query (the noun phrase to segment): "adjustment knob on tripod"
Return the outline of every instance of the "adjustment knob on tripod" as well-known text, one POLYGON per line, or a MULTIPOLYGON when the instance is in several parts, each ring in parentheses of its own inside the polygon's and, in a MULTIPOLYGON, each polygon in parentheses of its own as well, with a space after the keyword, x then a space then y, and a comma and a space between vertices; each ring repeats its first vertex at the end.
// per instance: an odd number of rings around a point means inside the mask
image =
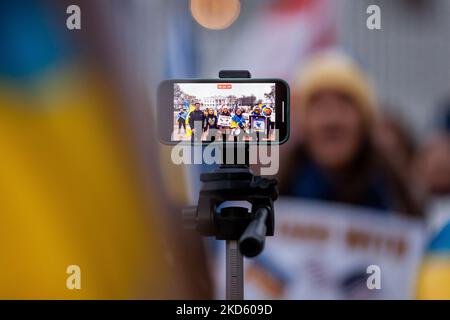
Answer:
POLYGON ((239 243, 239 248, 242 254, 247 257, 254 257, 260 254, 264 248, 267 228, 267 219, 270 213, 269 209, 265 207, 262 207, 257 210, 254 218, 240 238, 239 243))

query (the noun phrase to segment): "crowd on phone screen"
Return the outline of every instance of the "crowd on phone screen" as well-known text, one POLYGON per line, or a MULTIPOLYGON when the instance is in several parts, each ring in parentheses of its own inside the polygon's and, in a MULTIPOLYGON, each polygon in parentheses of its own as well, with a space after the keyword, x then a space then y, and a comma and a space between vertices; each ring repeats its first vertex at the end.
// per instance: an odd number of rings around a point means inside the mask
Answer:
POLYGON ((275 126, 275 116, 273 106, 268 104, 256 104, 253 106, 236 106, 230 107, 223 105, 216 109, 212 108, 202 108, 202 103, 196 102, 194 105, 195 109, 189 112, 181 105, 176 115, 178 135, 187 133, 187 127, 191 132, 191 138, 198 136, 202 136, 204 140, 211 140, 212 135, 219 139, 224 134, 231 136, 241 136, 252 133, 260 133, 269 139, 275 126), (202 132, 195 132, 200 128, 202 132))

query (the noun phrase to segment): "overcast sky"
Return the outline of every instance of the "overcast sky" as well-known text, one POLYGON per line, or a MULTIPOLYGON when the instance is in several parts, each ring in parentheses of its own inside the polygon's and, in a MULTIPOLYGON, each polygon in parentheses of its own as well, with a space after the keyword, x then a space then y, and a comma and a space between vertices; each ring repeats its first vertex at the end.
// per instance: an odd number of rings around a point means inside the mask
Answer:
POLYGON ((247 96, 254 95, 259 99, 264 99, 264 93, 270 93, 271 89, 271 86, 276 85, 273 83, 232 83, 232 89, 218 89, 217 86, 218 83, 179 83, 181 90, 187 94, 195 96, 200 99, 217 95, 227 96, 232 95, 239 97, 243 95, 247 96))

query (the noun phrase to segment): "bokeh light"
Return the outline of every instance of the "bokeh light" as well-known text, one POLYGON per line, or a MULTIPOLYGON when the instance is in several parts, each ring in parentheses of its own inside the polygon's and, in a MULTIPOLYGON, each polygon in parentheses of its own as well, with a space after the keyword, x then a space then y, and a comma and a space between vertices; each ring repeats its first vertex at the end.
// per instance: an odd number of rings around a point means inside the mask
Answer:
POLYGON ((208 29, 219 30, 226 29, 234 23, 240 14, 240 9, 241 5, 239 0, 191 0, 190 7, 191 13, 194 19, 202 26, 208 29))

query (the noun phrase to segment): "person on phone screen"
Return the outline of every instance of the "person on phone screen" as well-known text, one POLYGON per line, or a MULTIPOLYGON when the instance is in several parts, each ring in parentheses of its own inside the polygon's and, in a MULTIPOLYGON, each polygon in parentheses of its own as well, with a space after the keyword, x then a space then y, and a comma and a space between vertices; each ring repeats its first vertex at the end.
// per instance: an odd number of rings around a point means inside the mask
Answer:
POLYGON ((205 124, 204 131, 208 131, 210 129, 218 129, 218 118, 216 114, 215 113, 213 108, 208 108, 207 111, 207 115, 205 119, 205 124))
POLYGON ((192 133, 191 136, 191 140, 197 140, 201 137, 202 131, 198 132, 197 131, 198 128, 202 129, 204 126, 205 117, 204 113, 200 108, 201 104, 198 102, 194 105, 195 109, 189 113, 189 115, 188 122, 192 133))
POLYGON ((186 131, 186 121, 187 113, 185 109, 184 108, 180 108, 178 113, 176 117, 178 125, 178 133, 179 135, 182 127, 185 133, 186 131))
POLYGON ((205 119, 205 124, 203 130, 205 133, 206 131, 206 137, 207 141, 213 141, 212 137, 216 135, 218 128, 218 117, 215 112, 213 108, 208 108, 207 111, 207 115, 205 119))
POLYGON ((221 109, 220 115, 225 116, 231 116, 231 113, 228 108, 229 107, 223 106, 221 109))
POLYGON ((262 110, 263 115, 266 117, 267 129, 267 136, 269 137, 271 133, 271 130, 275 128, 274 127, 275 122, 273 120, 272 122, 273 116, 273 110, 269 105, 265 105, 262 110))
POLYGON ((267 121, 266 117, 262 114, 262 110, 258 103, 254 108, 249 117, 249 126, 251 129, 253 133, 261 134, 265 134, 267 129, 267 121))
POLYGON ((233 134, 238 135, 239 135, 243 132, 246 132, 246 128, 247 126, 246 121, 244 117, 240 108, 237 108, 234 115, 231 118, 230 128, 233 129, 233 134))
POLYGON ((222 106, 221 111, 219 114, 218 120, 218 124, 219 128, 222 133, 223 134, 227 134, 229 133, 231 118, 231 113, 228 108, 227 106, 222 106))

